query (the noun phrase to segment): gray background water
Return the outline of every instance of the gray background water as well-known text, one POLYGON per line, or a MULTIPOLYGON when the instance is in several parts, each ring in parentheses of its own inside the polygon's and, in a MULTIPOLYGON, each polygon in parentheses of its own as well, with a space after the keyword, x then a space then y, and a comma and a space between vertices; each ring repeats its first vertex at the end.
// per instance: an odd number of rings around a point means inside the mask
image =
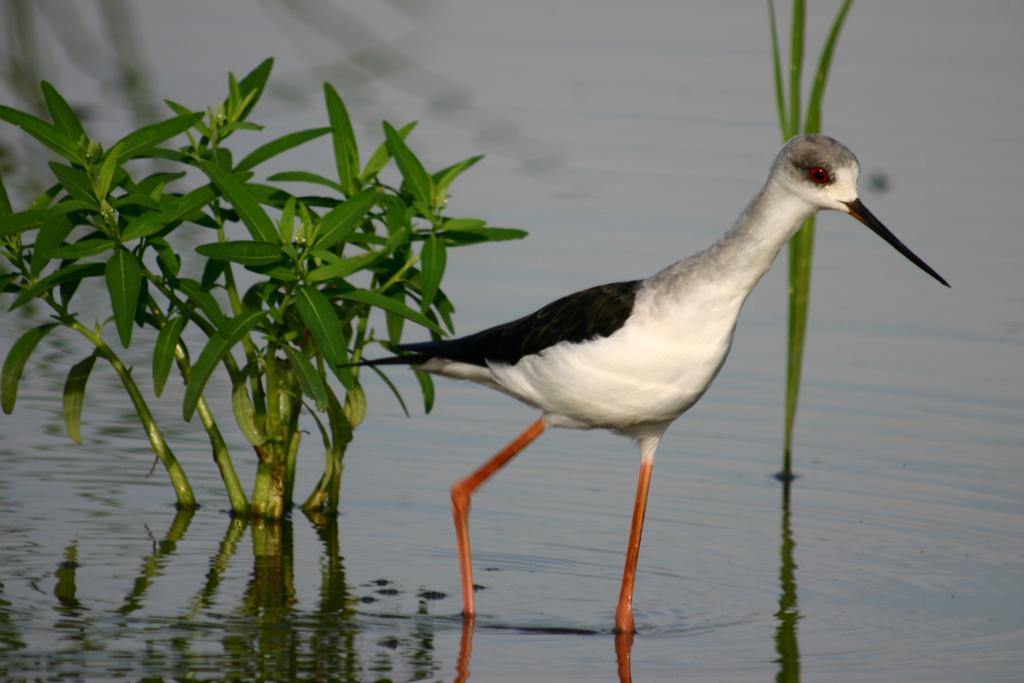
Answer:
MULTIPOLYGON (((864 202, 954 286, 942 289, 849 218, 833 214, 820 219, 790 518, 784 524, 778 486, 785 342, 785 265, 782 258, 746 304, 731 358, 708 395, 670 431, 659 454, 639 573, 633 671, 636 680, 1008 681, 1019 680, 1024 660, 1024 286, 1019 198, 1024 154, 1024 4, 1010 0, 964 3, 919 1, 854 5, 837 53, 826 101, 825 128, 857 152, 866 176, 881 179, 885 192, 864 183, 864 202)), ((508 319, 572 290, 605 281, 643 276, 712 242, 760 185, 778 146, 765 7, 759 3, 569 2, 55 2, 5 2, 2 103, 29 108, 39 78, 51 80, 88 115, 90 131, 109 142, 135 123, 161 116, 161 96, 203 106, 224 96, 227 69, 242 74, 268 55, 278 62, 257 119, 278 133, 323 122, 320 83, 328 79, 342 90, 366 149, 380 139, 379 119, 421 121, 411 143, 432 168, 483 151, 488 158, 457 183, 452 210, 531 231, 528 240, 452 253, 447 284, 463 333, 508 319)), ((171 492, 159 470, 146 479, 152 459, 112 374, 97 368, 89 387, 81 448, 63 434, 59 397, 67 367, 86 353, 76 338, 55 333, 36 351, 14 415, 0 417, 0 677, 90 679, 160 676, 451 680, 462 634, 447 488, 535 417, 530 410, 476 386, 439 382, 436 411, 407 420, 383 388, 370 380, 371 411, 346 459, 341 524, 322 534, 300 516, 281 531, 233 527, 201 433, 179 421, 180 393, 164 395, 157 412, 205 507, 175 527, 171 492)), ((614 680, 617 666, 610 632, 637 464, 632 444, 604 433, 549 432, 475 499, 473 523, 481 616, 472 646, 472 681, 614 680)), ((38 147, 3 125, 3 173, 11 191, 34 186, 46 168, 38 147)), ((808 51, 814 58, 837 3, 811 3, 808 51)), ((7 314, 0 318, 0 354, 36 319, 7 314)), ((300 493, 319 475, 321 455, 310 438, 300 462, 300 493)), ((313 145, 292 159, 304 168, 331 169, 326 150, 313 145)), ((235 433, 236 463, 251 483, 253 462, 235 433)), ((413 399, 416 385, 399 372, 394 377, 413 399)), ((145 342, 132 360, 146 369, 145 342)))

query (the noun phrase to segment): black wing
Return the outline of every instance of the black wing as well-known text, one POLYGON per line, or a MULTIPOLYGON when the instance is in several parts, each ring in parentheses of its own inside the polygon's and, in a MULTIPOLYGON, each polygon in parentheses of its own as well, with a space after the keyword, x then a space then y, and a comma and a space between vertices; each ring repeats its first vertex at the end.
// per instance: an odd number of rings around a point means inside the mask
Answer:
POLYGON ((622 327, 632 313, 635 297, 642 281, 637 280, 597 286, 565 296, 522 318, 461 338, 400 345, 401 349, 413 354, 388 361, 419 363, 434 357, 484 366, 488 361, 515 364, 524 356, 534 354, 561 342, 579 342, 599 337, 607 337, 622 327))

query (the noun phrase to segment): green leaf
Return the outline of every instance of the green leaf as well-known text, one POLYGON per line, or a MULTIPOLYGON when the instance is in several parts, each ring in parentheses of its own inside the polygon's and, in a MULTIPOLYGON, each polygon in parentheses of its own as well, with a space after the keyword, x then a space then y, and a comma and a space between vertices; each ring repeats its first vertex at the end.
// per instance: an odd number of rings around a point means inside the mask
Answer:
POLYGON ((314 173, 302 171, 288 171, 278 173, 268 177, 268 180, 276 182, 300 182, 324 186, 329 188, 338 192, 342 192, 341 185, 334 181, 314 173))
MULTIPOLYGON (((397 344, 401 341, 405 320, 406 319, 392 312, 386 311, 386 324, 388 332, 388 339, 393 344, 397 344)), ((404 304, 405 300, 405 290, 401 287, 397 287, 388 295, 393 299, 400 303, 404 304)))
POLYGON ((118 170, 120 159, 116 146, 108 152, 105 157, 96 176, 94 184, 94 189, 96 197, 101 201, 106 198, 116 171, 118 170))
POLYGON ((298 378, 303 394, 308 396, 312 399, 319 410, 326 410, 328 399, 326 386, 323 378, 315 368, 309 359, 300 351, 290 346, 282 346, 283 350, 289 358, 298 378))
POLYGON ((320 249, 328 249, 339 243, 344 242, 348 237, 362 222, 366 215, 375 204, 379 194, 376 189, 370 188, 356 194, 324 215, 316 231, 317 236, 315 246, 320 249))
POLYGON ((529 234, 523 230, 511 228, 487 227, 469 228, 454 230, 445 230, 439 233, 449 243, 453 246, 460 246, 491 241, 505 241, 525 238, 529 234))
POLYGON ((331 127, 322 127, 299 131, 284 135, 261 146, 251 152, 235 166, 235 172, 248 170, 269 159, 293 148, 331 132, 331 127))
POLYGON ((11 305, 9 310, 14 310, 36 297, 58 285, 73 282, 78 282, 84 278, 97 276, 105 273, 105 266, 101 263, 77 263, 65 267, 51 274, 22 291, 11 305))
POLYGON ((206 383, 215 368, 238 342, 257 325, 266 315, 267 311, 251 311, 240 315, 225 322, 211 337, 193 366, 190 370, 183 403, 183 415, 186 422, 191 420, 206 383))
POLYGON ((410 417, 410 414, 401 393, 387 375, 376 366, 370 366, 370 369, 375 372, 378 376, 392 392, 406 417, 410 417))
POLYGON ((338 297, 370 305, 402 316, 422 326, 439 334, 443 334, 441 328, 435 323, 419 312, 384 295, 373 291, 354 289, 350 291, 341 291, 337 293, 338 297))
POLYGON ((107 155, 114 154, 123 162, 136 157, 171 138, 189 129, 202 119, 202 113, 198 112, 173 117, 158 123, 145 126, 129 134, 118 141, 109 151, 107 155))
POLYGON ((107 286, 110 296, 116 326, 122 346, 127 348, 130 344, 135 314, 137 309, 142 278, 141 268, 135 254, 123 248, 118 248, 106 264, 105 274, 107 286))
POLYGON ((232 394, 232 408, 239 428, 245 438, 254 446, 261 446, 267 442, 267 438, 258 425, 255 408, 248 390, 245 375, 241 374, 233 379, 232 394))
POLYGON ((0 219, 9 217, 13 212, 12 206, 1 175, 0 176, 0 219))
POLYGON ((41 87, 48 110, 55 126, 72 140, 77 140, 86 134, 77 115, 73 109, 53 86, 48 81, 42 81, 41 87))
POLYGON ((239 90, 244 98, 249 98, 246 103, 239 118, 244 120, 255 106, 263 92, 270 75, 274 62, 273 58, 267 58, 248 74, 239 82, 239 90))
POLYGON ((66 379, 63 392, 63 409, 65 424, 69 437, 77 444, 82 444, 81 431, 81 416, 84 400, 86 385, 96 359, 97 354, 93 353, 71 367, 66 379))
POLYGON ((295 302, 300 318, 309 330, 318 349, 330 366, 336 366, 348 361, 341 323, 332 305, 325 295, 314 287, 308 285, 297 289, 295 302))
POLYGON ((96 255, 108 251, 116 244, 113 240, 102 238, 86 238, 75 243, 63 246, 54 250, 49 254, 50 258, 56 258, 64 260, 73 260, 96 255))
POLYGON ((165 321, 160 330, 155 343, 152 366, 153 388, 155 395, 159 397, 163 391, 175 358, 175 351, 180 339, 181 334, 187 323, 187 318, 183 316, 178 316, 165 321))
POLYGON ((459 175, 484 158, 481 154, 464 160, 446 168, 438 172, 433 175, 434 187, 432 199, 432 206, 436 209, 441 208, 447 203, 447 197, 446 190, 459 175))
POLYGON ((41 225, 51 214, 51 210, 27 210, 17 213, 10 214, 0 219, 0 238, 21 233, 31 228, 41 225))
POLYGON ((195 189, 173 201, 161 212, 148 212, 131 221, 121 235, 122 241, 126 242, 155 234, 163 229, 167 225, 175 221, 188 219, 205 206, 212 202, 217 193, 212 184, 207 184, 195 189))
POLYGON ((49 166, 60 182, 64 190, 73 198, 86 203, 94 207, 97 206, 92 186, 87 175, 82 170, 61 164, 57 162, 50 162, 49 166))
POLYGON ((222 312, 215 298, 197 281, 187 278, 181 278, 178 282, 178 287, 215 327, 222 327, 227 323, 227 319, 222 312))
POLYGON ((422 282, 421 286, 422 306, 425 311, 431 305, 438 290, 446 267, 446 252, 444 242, 432 233, 426 240, 421 252, 422 282))
POLYGON ((352 427, 356 427, 362 422, 365 417, 367 406, 367 402, 365 393, 360 385, 356 385, 347 390, 343 410, 344 415, 348 422, 352 427))
POLYGON ((347 195, 352 195, 358 190, 359 174, 359 158, 357 145, 354 133, 346 107, 337 92, 331 84, 324 83, 324 92, 329 121, 331 126, 332 137, 335 159, 339 180, 343 193, 347 195))
MULTIPOLYGON (((369 181, 377 176, 391 158, 386 142, 380 144, 368 161, 360 178, 361 183, 365 185, 369 181)), ((404 140, 415 127, 418 123, 414 121, 407 124, 397 131, 399 137, 404 140)))
POLYGON ((24 333, 12 346, 5 360, 0 378, 0 404, 4 413, 9 414, 13 411, 16 402, 18 386, 24 368, 31 354, 41 339, 56 326, 56 323, 48 323, 33 328, 24 333))
POLYGON ((149 244, 157 253, 157 263, 165 277, 172 280, 177 277, 180 272, 181 264, 181 258, 165 239, 161 238, 155 238, 150 240, 149 244))
POLYGON ((263 209, 242 183, 231 175, 214 164, 206 161, 200 161, 201 168, 211 179, 221 192, 234 208, 254 239, 265 242, 280 242, 277 231, 272 221, 263 209))
POLYGON ((0 104, 0 119, 19 127, 43 144, 70 161, 81 163, 82 161, 78 145, 74 140, 48 123, 32 115, 0 104))
POLYGON ((430 413, 433 407, 435 398, 435 388, 430 374, 419 370, 414 370, 414 374, 420 385, 424 403, 424 408, 426 413, 430 413))
POLYGON ((403 177, 406 186, 413 197, 425 207, 430 208, 433 194, 432 180, 417 157, 412 153, 396 130, 389 123, 383 122, 388 150, 395 160, 403 177))
POLYGON ((236 241, 228 241, 199 245, 195 250, 201 255, 214 260, 234 262, 239 264, 253 266, 268 265, 279 261, 284 257, 279 244, 259 241, 238 240, 236 241))
POLYGON ((307 274, 306 280, 311 283, 317 283, 346 277, 351 274, 365 269, 386 255, 383 251, 371 251, 357 256, 346 258, 340 258, 326 265, 314 269, 307 274))

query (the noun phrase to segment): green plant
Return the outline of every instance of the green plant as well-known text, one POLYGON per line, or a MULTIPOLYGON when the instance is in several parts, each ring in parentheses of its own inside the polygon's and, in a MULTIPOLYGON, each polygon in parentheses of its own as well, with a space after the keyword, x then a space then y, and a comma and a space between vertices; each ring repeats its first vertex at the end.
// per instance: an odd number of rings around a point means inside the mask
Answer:
MULTIPOLYGON (((269 78, 273 60, 267 60, 239 81, 231 74, 227 99, 204 113, 167 100, 176 116, 129 133, 106 149, 88 135, 72 108, 50 84, 41 85, 52 122, 0 105, 0 119, 18 126, 63 159, 49 163, 57 182, 16 213, 0 178, 0 250, 10 269, 0 274, 0 288, 13 296, 12 310, 36 300, 49 308, 51 320, 26 331, 11 347, 2 370, 2 409, 12 412, 23 368, 42 337, 61 326, 86 338, 92 352, 70 368, 64 390, 64 417, 70 437, 78 442, 87 380, 97 359, 107 362, 122 381, 154 451, 166 469, 181 508, 196 504, 185 471, 171 450, 132 371, 105 338, 111 320, 120 346, 130 347, 137 326, 157 330, 152 352, 152 390, 159 397, 175 365, 185 382, 183 418, 199 415, 235 513, 279 519, 291 504, 300 437, 299 416, 305 410, 314 420, 327 453, 322 477, 303 505, 310 512, 337 511, 344 452, 367 409, 356 363, 370 344, 398 344, 408 320, 438 336, 453 329, 453 306, 441 288, 448 248, 525 236, 520 230, 488 227, 483 220, 445 216, 450 183, 481 158, 477 156, 429 174, 404 141, 416 124, 396 128, 384 123, 384 141, 363 164, 343 100, 330 84, 323 85, 329 126, 293 132, 263 143, 238 161, 224 142, 237 134, 261 131, 249 118, 269 78), (259 459, 250 503, 235 473, 227 444, 203 391, 218 365, 231 380, 233 417, 259 459), (278 171, 261 183, 254 180, 254 168, 302 144, 327 136, 332 140, 336 180, 307 170, 278 171), (83 322, 77 292, 101 277, 109 295, 109 317, 94 324, 83 322), (202 244, 183 260, 173 246, 181 232, 199 233, 202 244), (393 159, 402 184, 393 188, 380 177, 393 159), (296 194, 284 188, 293 184, 316 188, 317 194, 296 194), (164 145, 184 134, 189 143, 179 149, 164 145), (199 353, 190 352, 190 339, 201 338, 199 353), (384 311, 382 332, 372 310, 384 311)), ((416 373, 428 412, 434 391, 429 375, 416 373)), ((401 395, 384 374, 383 378, 405 409, 401 395)))
MULTIPOLYGON (((803 69, 806 6, 803 0, 793 1, 789 65, 789 92, 786 98, 786 83, 783 76, 774 4, 773 0, 768 0, 769 18, 773 59, 773 71, 777 109, 783 142, 801 133, 820 133, 822 106, 833 54, 842 28, 853 0, 843 0, 832 25, 819 59, 805 118, 801 120, 802 67, 803 69)), ((807 322, 815 228, 815 219, 811 217, 789 242, 789 310, 783 468, 777 477, 787 481, 793 479, 792 460, 793 433, 798 400, 807 322)))

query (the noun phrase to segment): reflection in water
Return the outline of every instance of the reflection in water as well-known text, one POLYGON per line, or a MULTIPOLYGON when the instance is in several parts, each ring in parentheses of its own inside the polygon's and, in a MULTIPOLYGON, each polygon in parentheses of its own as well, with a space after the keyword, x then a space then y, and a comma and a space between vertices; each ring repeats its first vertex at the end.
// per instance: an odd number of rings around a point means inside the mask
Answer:
MULTIPOLYGON (((338 519, 323 517, 309 519, 322 545, 314 587, 307 572, 297 581, 292 520, 262 524, 231 518, 203 576, 179 570, 196 564, 182 548, 194 551, 201 538, 184 543, 196 513, 180 510, 162 538, 154 539, 120 605, 109 606, 78 589, 80 540, 67 545, 55 571, 53 643, 40 650, 38 642, 28 644, 17 629, 18 615, 0 593, 0 680, 47 671, 48 676, 87 679, 116 675, 131 679, 169 675, 206 680, 279 680, 306 679, 349 681, 438 679, 441 669, 435 650, 436 625, 451 629, 452 622, 429 615, 430 591, 421 591, 414 615, 403 609, 393 613, 364 613, 354 608, 363 601, 353 594, 347 581, 339 541, 338 519), (240 552, 248 536, 252 550, 252 567, 239 566, 240 552), (195 584, 191 599, 174 600, 177 594, 189 595, 189 583, 195 584), (172 586, 170 593, 158 589, 166 584, 172 586), (247 578, 238 582, 240 568, 247 578)), ((472 625, 462 633, 463 652, 457 680, 467 681, 472 625)))
POLYGON ((800 669, 797 633, 797 625, 801 617, 798 607, 794 554, 795 543, 791 527, 790 498, 790 481, 784 481, 782 493, 780 563, 780 575, 781 593, 779 599, 779 609, 775 615, 778 621, 775 636, 775 642, 779 667, 776 679, 779 683, 800 683, 800 669))
POLYGON ((137 610, 142 606, 146 594, 155 579, 162 575, 169 558, 174 555, 177 549, 177 543, 182 540, 195 514, 195 510, 179 509, 172 523, 165 536, 160 542, 153 541, 153 553, 144 559, 142 567, 129 593, 118 611, 123 615, 128 615, 137 610))
POLYGON ((631 654, 634 637, 634 633, 616 633, 615 638, 615 645, 617 665, 617 671, 620 683, 632 683, 631 666, 631 654))

